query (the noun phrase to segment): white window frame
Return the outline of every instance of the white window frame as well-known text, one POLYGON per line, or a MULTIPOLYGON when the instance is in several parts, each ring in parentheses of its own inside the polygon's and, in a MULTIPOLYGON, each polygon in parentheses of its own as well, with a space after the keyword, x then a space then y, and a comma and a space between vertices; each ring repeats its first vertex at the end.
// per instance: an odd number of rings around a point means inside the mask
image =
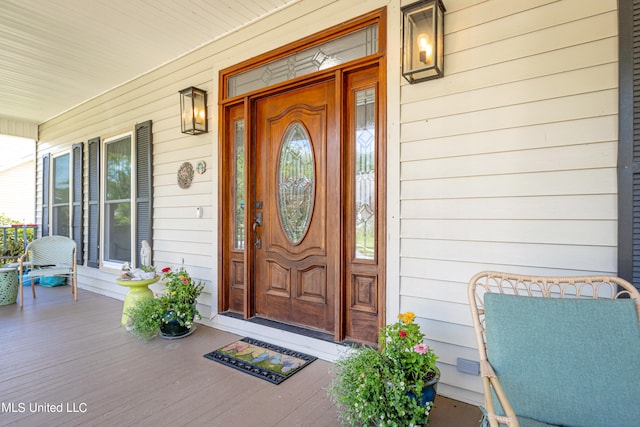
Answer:
POLYGON ((131 257, 130 265, 136 265, 136 250, 135 231, 137 226, 136 221, 136 184, 137 180, 136 171, 136 160, 135 151, 136 145, 135 132, 132 130, 102 139, 101 145, 100 172, 100 216, 103 220, 100 223, 100 241, 101 242, 99 253, 100 261, 100 265, 105 268, 111 270, 115 269, 120 270, 124 263, 107 260, 105 254, 108 249, 108 238, 106 238, 106 227, 108 220, 105 214, 105 210, 107 163, 107 144, 129 137, 131 141, 130 147, 131 165, 131 176, 130 203, 131 209, 130 213, 131 217, 130 232, 131 257))
POLYGON ((59 204, 55 204, 55 170, 56 160, 61 157, 68 156, 69 190, 68 200, 69 220, 67 226, 69 233, 64 237, 72 237, 73 211, 72 203, 73 193, 73 160, 71 151, 64 151, 51 156, 49 171, 49 208, 49 213, 50 235, 60 235, 56 233, 57 227, 54 218, 54 207, 59 204))

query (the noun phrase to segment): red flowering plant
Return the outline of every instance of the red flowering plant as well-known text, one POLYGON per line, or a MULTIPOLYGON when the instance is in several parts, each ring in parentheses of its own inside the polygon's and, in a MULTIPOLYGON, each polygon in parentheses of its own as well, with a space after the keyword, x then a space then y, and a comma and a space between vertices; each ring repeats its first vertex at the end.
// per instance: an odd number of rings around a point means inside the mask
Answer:
POLYGON ((204 287, 203 283, 194 281, 183 266, 175 272, 170 267, 166 267, 161 270, 166 288, 164 294, 160 297, 166 310, 167 314, 162 317, 162 322, 167 323, 173 320, 177 320, 181 326, 186 326, 190 328, 194 318, 200 318, 200 314, 195 305, 197 297, 200 295, 204 287))

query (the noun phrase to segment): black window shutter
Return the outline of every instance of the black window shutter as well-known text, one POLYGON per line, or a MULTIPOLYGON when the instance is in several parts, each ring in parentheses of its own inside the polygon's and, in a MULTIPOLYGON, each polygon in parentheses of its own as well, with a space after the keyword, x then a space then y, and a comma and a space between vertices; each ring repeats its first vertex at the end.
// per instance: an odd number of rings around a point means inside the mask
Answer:
POLYGON ((640 26, 640 4, 636 1, 632 2, 619 2, 620 4, 627 3, 633 3, 633 74, 634 78, 633 85, 633 148, 627 151, 632 151, 632 156, 622 155, 626 159, 621 162, 626 169, 630 170, 632 185, 632 200, 633 232, 630 234, 633 236, 632 251, 632 274, 630 280, 636 287, 640 289, 640 87, 639 89, 640 81, 638 78, 640 71, 640 26))
POLYGON ((139 256, 141 248, 142 241, 145 240, 153 247, 152 236, 153 198, 152 189, 153 191, 152 173, 152 133, 151 120, 137 124, 135 129, 136 147, 136 177, 137 175, 136 187, 136 256, 139 256))
POLYGON ((45 154, 42 158, 42 217, 41 236, 49 236, 49 213, 50 171, 50 154, 45 154))
POLYGON ((640 1, 619 1, 618 5, 619 41, 619 133, 618 156, 618 275, 632 283, 640 290, 640 1))
POLYGON ((100 204, 99 191, 99 172, 100 137, 96 137, 88 141, 88 221, 87 256, 87 266, 97 268, 99 267, 99 239, 100 233, 99 224, 99 208, 100 204))
POLYGON ((83 143, 79 143, 72 146, 72 174, 73 178, 72 187, 72 237, 77 246, 76 261, 79 265, 83 265, 84 261, 83 238, 83 232, 82 228, 83 222, 83 204, 82 206, 83 194, 83 143))

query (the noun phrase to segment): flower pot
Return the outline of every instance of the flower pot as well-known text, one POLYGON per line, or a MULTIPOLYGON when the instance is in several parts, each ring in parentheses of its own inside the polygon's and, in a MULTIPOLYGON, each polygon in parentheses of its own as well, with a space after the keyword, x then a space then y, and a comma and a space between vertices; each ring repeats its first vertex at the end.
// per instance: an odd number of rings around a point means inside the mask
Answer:
POLYGON ((0 305, 7 305, 16 303, 19 289, 19 282, 16 268, 8 268, 0 268, 0 305))
MULTIPOLYGON (((187 335, 195 329, 195 325, 193 323, 193 318, 189 319, 191 326, 192 327, 182 326, 174 311, 170 309, 163 317, 160 328, 161 336, 167 338, 175 338, 185 336, 187 335)), ((185 319, 181 319, 183 324, 185 319)))
MULTIPOLYGON (((440 376, 439 372, 430 380, 423 386, 422 393, 420 399, 420 401, 423 406, 428 406, 426 405, 432 406, 436 396, 437 386, 440 376)), ((407 393, 412 399, 417 399, 413 393, 409 392, 407 393)))
POLYGON ((168 337, 177 337, 185 335, 189 333, 190 330, 191 329, 185 326, 181 326, 178 320, 172 320, 167 323, 161 323, 160 330, 163 336, 168 337))

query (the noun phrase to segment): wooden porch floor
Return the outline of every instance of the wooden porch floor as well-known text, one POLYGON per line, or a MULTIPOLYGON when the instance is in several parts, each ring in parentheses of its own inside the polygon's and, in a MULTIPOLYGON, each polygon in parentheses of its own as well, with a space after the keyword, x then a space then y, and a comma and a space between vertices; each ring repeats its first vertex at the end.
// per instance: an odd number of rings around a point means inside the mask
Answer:
MULTIPOLYGON (((79 301, 74 303, 68 286, 45 288, 37 286, 37 300, 32 299, 30 290, 25 289, 25 304, 22 312, 17 305, 0 306, 0 340, 2 351, 0 366, 0 425, 32 426, 113 425, 168 426, 338 426, 336 409, 328 399, 325 390, 330 380, 331 363, 317 360, 280 385, 276 386, 206 359, 203 355, 238 338, 232 334, 201 325, 190 337, 178 340, 156 339, 150 342, 140 342, 125 332, 120 325, 122 301, 80 290, 79 301)), ((478 425, 480 413, 477 407, 438 396, 429 427, 470 427, 478 425)))

